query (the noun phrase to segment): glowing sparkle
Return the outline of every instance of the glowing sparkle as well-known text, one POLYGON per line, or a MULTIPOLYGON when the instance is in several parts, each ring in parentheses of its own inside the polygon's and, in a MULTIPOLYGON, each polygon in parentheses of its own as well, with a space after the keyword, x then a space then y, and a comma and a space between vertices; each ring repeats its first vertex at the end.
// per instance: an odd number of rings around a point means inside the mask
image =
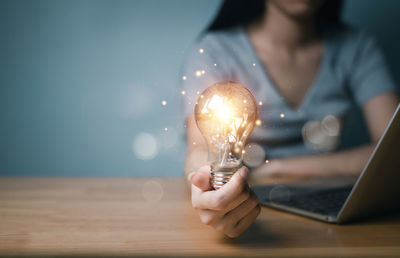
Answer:
POLYGON ((200 93, 200 91, 197 91, 196 94, 199 95, 200 93))
POLYGON ((262 100, 261 102, 260 100, 258 103, 259 106, 262 106, 263 104, 262 100))
POLYGON ((193 142, 193 145, 196 145, 196 142, 193 142))
POLYGON ((161 102, 162 106, 166 106, 167 105, 167 101, 165 100, 164 100, 161 102))
POLYGON ((269 160, 265 160, 265 163, 268 164, 269 162, 269 160))
POLYGON ((200 98, 204 98, 203 94, 202 96, 201 94, 200 98))
POLYGON ((182 76, 182 80, 187 80, 187 76, 183 75, 185 76, 182 76))
POLYGON ((200 70, 196 70, 195 72, 195 76, 198 77, 199 77, 203 74, 202 73, 200 70))
POLYGON ((168 128, 166 127, 165 126, 164 131, 168 131, 168 128))
POLYGON ((201 70, 201 74, 204 75, 205 74, 205 70, 201 70))
POLYGON ((247 101, 246 98, 245 100, 244 98, 243 103, 245 103, 246 105, 247 101))
POLYGON ((284 112, 283 114, 282 112, 280 115, 281 118, 284 118, 285 116, 284 112))
POLYGON ((184 90, 182 90, 181 93, 181 95, 186 95, 186 91, 184 90))
POLYGON ((247 152, 244 150, 242 150, 242 154, 245 154, 247 152))
POLYGON ((251 65, 254 67, 257 65, 254 63, 251 65))
POLYGON ((217 65, 216 63, 213 64, 215 68, 217 65))
POLYGON ((202 48, 200 48, 199 51, 200 54, 203 54, 204 53, 204 49, 202 48))
POLYGON ((259 126, 263 123, 262 122, 261 120, 256 120, 255 124, 257 125, 255 126, 259 126))

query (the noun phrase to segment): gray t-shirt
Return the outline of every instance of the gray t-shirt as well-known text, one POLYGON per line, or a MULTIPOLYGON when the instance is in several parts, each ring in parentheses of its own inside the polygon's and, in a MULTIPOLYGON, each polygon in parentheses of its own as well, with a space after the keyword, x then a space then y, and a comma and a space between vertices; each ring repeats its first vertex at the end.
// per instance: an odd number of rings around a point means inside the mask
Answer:
POLYGON ((193 112, 195 103, 201 92, 216 82, 231 80, 245 85, 253 94, 258 102, 263 102, 259 107, 259 117, 263 122, 262 126, 256 127, 248 141, 257 143, 264 146, 267 158, 309 154, 337 150, 343 129, 349 124, 348 115, 355 105, 361 106, 367 101, 377 95, 395 90, 394 84, 389 74, 381 52, 372 37, 366 33, 344 26, 330 26, 323 32, 324 51, 318 74, 303 100, 302 104, 296 109, 291 108, 273 84, 255 52, 246 32, 243 27, 235 27, 228 30, 208 33, 201 38, 188 53, 183 68, 182 80, 185 118, 193 112))

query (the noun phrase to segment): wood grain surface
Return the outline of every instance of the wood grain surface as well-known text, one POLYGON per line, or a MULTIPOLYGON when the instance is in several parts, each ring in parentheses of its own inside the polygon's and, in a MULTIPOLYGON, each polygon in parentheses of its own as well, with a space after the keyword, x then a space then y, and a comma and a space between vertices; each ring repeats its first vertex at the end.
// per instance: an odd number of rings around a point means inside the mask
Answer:
POLYGON ((195 212, 191 207, 184 181, 179 178, 0 178, 0 256, 112 256, 165 257, 214 256, 237 257, 243 256, 300 257, 400 257, 400 214, 394 214, 342 226, 328 224, 269 209, 263 208, 261 213, 255 224, 238 239, 229 239, 207 226, 201 224, 195 212))

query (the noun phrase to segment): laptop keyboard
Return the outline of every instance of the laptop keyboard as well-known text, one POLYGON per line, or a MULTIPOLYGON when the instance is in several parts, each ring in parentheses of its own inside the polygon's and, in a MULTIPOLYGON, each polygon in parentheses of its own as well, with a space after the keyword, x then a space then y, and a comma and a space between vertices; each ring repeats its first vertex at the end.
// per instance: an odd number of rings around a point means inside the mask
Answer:
POLYGON ((313 193, 293 195, 289 198, 275 198, 271 201, 270 198, 265 198, 266 201, 276 204, 287 206, 320 214, 333 216, 337 215, 351 191, 353 185, 343 186, 345 187, 327 189, 311 192, 313 193))

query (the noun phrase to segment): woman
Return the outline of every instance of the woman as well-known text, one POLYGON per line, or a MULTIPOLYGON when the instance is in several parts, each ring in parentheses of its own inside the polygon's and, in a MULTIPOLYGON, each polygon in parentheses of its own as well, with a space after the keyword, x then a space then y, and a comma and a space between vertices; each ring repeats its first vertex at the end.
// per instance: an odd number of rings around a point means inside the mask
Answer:
POLYGON ((215 21, 189 54, 185 66, 183 85, 186 95, 187 142, 188 148, 185 171, 192 183, 192 202, 200 217, 202 222, 231 237, 237 237, 249 227, 261 211, 257 199, 246 184, 248 172, 246 168, 240 169, 225 187, 213 192, 209 184, 210 171, 206 164, 207 148, 193 118, 193 107, 199 92, 216 82, 230 80, 238 82, 248 87, 262 104, 259 108, 264 126, 255 129, 250 140, 264 146, 269 162, 254 169, 251 175, 258 178, 273 175, 331 175, 358 174, 385 128, 398 103, 394 85, 389 75, 381 53, 370 36, 340 23, 339 14, 341 1, 295 0, 281 0, 251 1, 251 6, 245 6, 249 1, 227 1, 223 5, 215 21), (307 144, 307 121, 324 121, 329 118, 334 122, 335 138, 348 123, 346 119, 354 104, 359 106, 365 119, 371 139, 369 144, 344 150, 334 144, 307 144), (238 9, 242 13, 233 13, 238 9))

